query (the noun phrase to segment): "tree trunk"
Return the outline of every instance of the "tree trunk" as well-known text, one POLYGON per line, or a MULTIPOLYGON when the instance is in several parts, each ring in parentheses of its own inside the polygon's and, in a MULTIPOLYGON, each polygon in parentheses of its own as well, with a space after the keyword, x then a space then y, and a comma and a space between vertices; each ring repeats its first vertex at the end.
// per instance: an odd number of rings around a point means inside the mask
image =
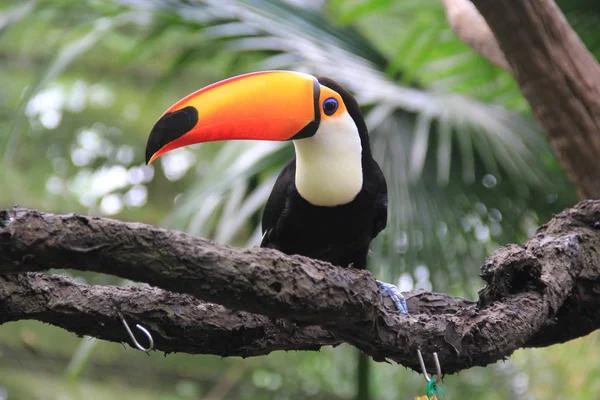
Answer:
POLYGON ((506 68, 504 57, 508 62, 508 68, 516 79, 523 94, 528 101, 536 118, 540 123, 561 164, 576 187, 579 197, 583 199, 600 199, 600 169, 597 164, 600 159, 600 67, 579 38, 569 25, 564 16, 552 0, 471 0, 486 21, 475 14, 468 0, 443 0, 450 23, 464 41, 493 62, 506 68), (494 35, 488 33, 490 28, 494 35))

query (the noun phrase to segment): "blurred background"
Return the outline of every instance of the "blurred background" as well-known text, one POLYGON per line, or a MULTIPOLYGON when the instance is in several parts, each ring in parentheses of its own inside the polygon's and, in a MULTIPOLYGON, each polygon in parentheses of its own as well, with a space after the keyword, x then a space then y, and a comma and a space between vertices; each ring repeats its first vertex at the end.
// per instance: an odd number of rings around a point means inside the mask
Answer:
MULTIPOLYGON (((486 256, 503 244, 522 241, 553 214, 577 202, 574 191, 548 147, 512 77, 473 53, 450 30, 440 0, 281 1, 269 0, 131 0, 45 1, 3 0, 0 6, 0 209, 18 205, 59 213, 75 212, 159 225, 242 247, 259 244, 261 211, 278 173, 294 153, 290 143, 232 142, 196 146, 169 153, 151 166, 144 166, 144 146, 153 123, 171 104, 199 87, 236 74, 265 69, 288 69, 329 76, 353 91, 361 104, 370 130, 374 155, 386 173, 390 194, 389 228, 373 243, 369 269, 381 280, 398 283, 402 290, 420 288, 473 298, 482 284, 477 273, 486 256)), ((397 365, 371 362, 348 345, 316 352, 280 352, 249 359, 153 353, 149 356, 126 346, 78 337, 61 329, 30 320, 0 325, 0 399, 161 399, 411 399, 426 392, 423 376, 397 365)), ((446 377, 442 385, 448 398, 507 399, 600 399, 600 336, 596 333, 563 345, 518 351, 508 361, 446 377)), ((600 57, 600 4, 594 0, 565 0, 558 3, 591 51, 600 57)), ((90 284, 134 284, 108 275, 54 270, 90 284)))

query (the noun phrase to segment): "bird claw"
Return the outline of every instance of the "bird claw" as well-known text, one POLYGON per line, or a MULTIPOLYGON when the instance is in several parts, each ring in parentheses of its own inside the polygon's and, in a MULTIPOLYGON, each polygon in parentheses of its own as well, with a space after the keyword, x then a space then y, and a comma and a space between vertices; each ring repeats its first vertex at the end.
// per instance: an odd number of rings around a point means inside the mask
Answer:
POLYGON ((389 296, 392 300, 401 314, 408 314, 408 311, 405 297, 402 294, 395 285, 379 281, 376 281, 378 285, 382 291, 382 296, 389 296))

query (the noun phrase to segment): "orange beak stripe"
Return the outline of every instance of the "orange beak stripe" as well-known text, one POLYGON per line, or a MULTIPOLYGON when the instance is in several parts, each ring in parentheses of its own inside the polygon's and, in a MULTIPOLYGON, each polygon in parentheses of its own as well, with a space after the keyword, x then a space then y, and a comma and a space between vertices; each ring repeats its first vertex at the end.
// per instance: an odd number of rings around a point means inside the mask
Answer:
POLYGON ((146 151, 146 159, 149 164, 161 155, 176 148, 192 144, 212 141, 242 139, 261 140, 276 140, 281 141, 311 136, 316 132, 320 120, 319 101, 320 86, 316 78, 310 75, 288 71, 266 71, 237 76, 212 84, 189 95, 176 103, 164 113, 154 126, 148 140, 146 151))

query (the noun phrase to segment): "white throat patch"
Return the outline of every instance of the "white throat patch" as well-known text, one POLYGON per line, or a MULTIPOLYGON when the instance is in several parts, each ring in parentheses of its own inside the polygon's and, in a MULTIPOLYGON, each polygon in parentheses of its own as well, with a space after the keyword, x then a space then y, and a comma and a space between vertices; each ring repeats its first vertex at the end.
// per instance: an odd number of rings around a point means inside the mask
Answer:
POLYGON ((296 169, 295 182, 296 188, 302 197, 313 205, 320 206, 336 206, 351 202, 361 190, 363 182, 362 165, 362 146, 357 128, 349 113, 345 112, 338 117, 321 120, 319 127, 315 135, 311 137, 294 141, 296 156, 296 169))

